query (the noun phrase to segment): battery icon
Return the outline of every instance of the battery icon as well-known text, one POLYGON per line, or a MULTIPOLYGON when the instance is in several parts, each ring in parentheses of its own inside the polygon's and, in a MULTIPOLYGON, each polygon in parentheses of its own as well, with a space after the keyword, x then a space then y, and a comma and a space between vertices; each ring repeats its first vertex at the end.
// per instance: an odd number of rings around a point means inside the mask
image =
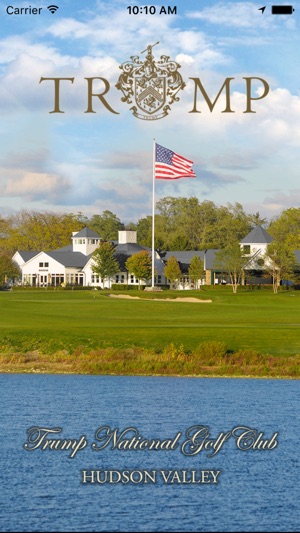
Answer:
POLYGON ((275 15, 292 15, 295 10, 292 5, 273 5, 272 8, 272 14, 275 15))

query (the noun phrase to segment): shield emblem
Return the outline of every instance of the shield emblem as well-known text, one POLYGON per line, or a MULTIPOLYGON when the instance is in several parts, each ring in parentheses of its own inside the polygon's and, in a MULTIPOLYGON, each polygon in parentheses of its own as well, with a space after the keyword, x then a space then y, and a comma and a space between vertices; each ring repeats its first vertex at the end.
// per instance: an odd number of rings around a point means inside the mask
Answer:
POLYGON ((138 107, 143 111, 150 115, 155 113, 164 106, 165 102, 166 94, 166 78, 162 77, 154 76, 150 77, 144 76, 137 76, 134 78, 135 92, 135 100, 138 107))

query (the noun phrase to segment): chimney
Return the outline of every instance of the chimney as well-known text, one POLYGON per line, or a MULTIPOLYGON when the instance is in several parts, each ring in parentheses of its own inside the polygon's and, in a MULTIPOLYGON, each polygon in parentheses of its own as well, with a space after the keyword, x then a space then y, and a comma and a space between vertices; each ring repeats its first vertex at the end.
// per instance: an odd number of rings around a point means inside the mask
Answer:
POLYGON ((127 244, 132 243, 136 244, 137 242, 137 232, 132 230, 121 230, 123 231, 118 231, 118 243, 121 244, 127 244))

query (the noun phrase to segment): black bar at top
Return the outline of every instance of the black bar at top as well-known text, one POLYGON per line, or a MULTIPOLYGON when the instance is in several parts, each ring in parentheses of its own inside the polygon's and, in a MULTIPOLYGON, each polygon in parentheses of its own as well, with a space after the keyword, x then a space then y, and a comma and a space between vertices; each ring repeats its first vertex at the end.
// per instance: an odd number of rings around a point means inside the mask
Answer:
POLYGON ((272 14, 277 15, 289 15, 293 14, 294 9, 293 6, 289 5, 273 5, 272 8, 272 14))

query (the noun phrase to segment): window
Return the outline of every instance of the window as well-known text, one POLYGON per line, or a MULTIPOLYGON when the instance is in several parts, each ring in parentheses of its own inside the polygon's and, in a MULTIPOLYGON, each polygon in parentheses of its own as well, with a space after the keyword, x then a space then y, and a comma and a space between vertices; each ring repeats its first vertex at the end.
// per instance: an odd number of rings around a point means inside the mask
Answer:
POLYGON ((49 266, 49 262, 44 262, 46 263, 42 262, 39 262, 39 268, 48 268, 49 266))
POLYGON ((67 274, 66 278, 67 284, 74 285, 75 281, 75 275, 73 274, 67 274))
POLYGON ((63 284, 64 282, 64 275, 60 274, 52 274, 51 277, 51 285, 54 286, 60 286, 62 282, 63 284))
POLYGON ((249 255, 251 253, 250 246, 251 245, 244 245, 243 248, 243 253, 247 255, 249 255))
POLYGON ((75 274, 75 281, 76 285, 81 285, 82 287, 83 283, 83 273, 78 273, 80 274, 75 274))

